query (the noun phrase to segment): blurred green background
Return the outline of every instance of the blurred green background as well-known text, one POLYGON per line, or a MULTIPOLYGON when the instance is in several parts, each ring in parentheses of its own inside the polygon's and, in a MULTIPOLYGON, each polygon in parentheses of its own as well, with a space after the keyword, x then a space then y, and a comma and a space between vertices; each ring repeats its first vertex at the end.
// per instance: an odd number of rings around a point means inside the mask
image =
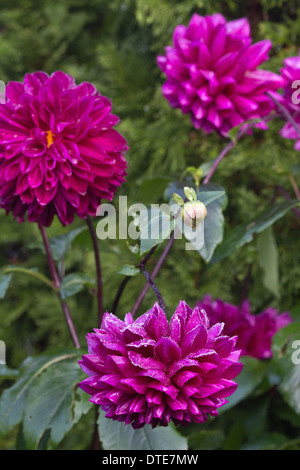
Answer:
MULTIPOLYGON (((128 141, 128 177, 118 194, 128 195, 129 202, 163 202, 163 194, 155 183, 145 186, 145 181, 158 177, 179 178, 188 166, 198 166, 216 157, 224 145, 217 136, 205 134, 192 128, 189 117, 171 108, 160 93, 164 78, 156 64, 156 56, 163 53, 165 45, 170 45, 173 29, 178 23, 187 24, 193 13, 206 14, 220 12, 229 20, 246 16, 251 24, 253 40, 271 39, 273 44, 267 68, 279 73, 284 57, 297 55, 300 44, 300 9, 298 1, 268 0, 229 1, 179 0, 59 0, 1 0, 0 5, 0 79, 6 83, 11 80, 22 80, 25 73, 41 70, 51 73, 58 69, 73 75, 77 82, 90 81, 113 102, 113 112, 122 119, 118 129, 128 141)), ((269 291, 264 284, 264 270, 259 261, 259 248, 257 239, 210 268, 197 252, 185 252, 182 242, 175 243, 156 280, 171 315, 181 298, 192 306, 206 294, 237 304, 240 300, 248 278, 246 295, 250 299, 253 313, 258 313, 271 305, 282 311, 296 309, 300 302, 300 279, 299 220, 291 212, 273 227, 278 263, 271 263, 271 269, 278 269, 279 289, 277 293, 269 291)), ((228 204, 224 212, 226 233, 237 224, 246 222, 270 205, 276 186, 281 185, 292 198, 293 190, 289 176, 291 170, 298 183, 300 171, 299 154, 293 150, 293 142, 282 139, 278 134, 283 122, 271 122, 268 132, 255 130, 253 136, 247 136, 231 151, 215 173, 212 181, 226 188, 228 204)), ((29 355, 38 353, 57 345, 72 345, 55 295, 33 278, 15 274, 5 298, 0 301, 0 337, 7 345, 7 364, 14 369, 29 355)), ((48 275, 47 265, 36 244, 40 242, 40 235, 36 225, 27 223, 20 224, 0 211, 0 266, 11 265, 37 268, 48 275)), ((105 309, 110 309, 123 276, 117 273, 126 264, 136 264, 137 260, 125 241, 99 242, 103 272, 105 309)), ((96 298, 86 289, 71 298, 69 304, 82 344, 87 333, 97 326, 96 298)), ((95 269, 89 234, 85 229, 75 240, 64 262, 65 273, 80 272, 94 277, 95 269)), ((142 275, 130 279, 116 313, 122 316, 131 309, 145 283, 142 275)), ((70 227, 64 228, 56 221, 47 232, 52 236, 68 232, 70 227)), ((149 290, 140 309, 140 313, 150 308, 155 300, 153 293, 149 290)), ((162 249, 161 245, 149 263, 151 270, 162 249)), ((81 226, 85 223, 78 219, 73 226, 81 226)), ((277 201, 284 200, 279 194, 277 201)))

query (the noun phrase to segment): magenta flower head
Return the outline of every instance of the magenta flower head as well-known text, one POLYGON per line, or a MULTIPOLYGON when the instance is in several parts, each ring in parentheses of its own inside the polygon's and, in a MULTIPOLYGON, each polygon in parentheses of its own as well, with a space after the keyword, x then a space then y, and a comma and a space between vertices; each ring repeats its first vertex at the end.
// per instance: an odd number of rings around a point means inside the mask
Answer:
MULTIPOLYGON (((283 103, 292 115, 296 124, 300 125, 300 50, 299 55, 294 57, 289 57, 283 61, 284 66, 281 70, 282 77, 285 79, 286 83, 284 87, 283 99, 283 103)), ((295 147, 294 145, 295 150, 300 150, 300 139, 296 129, 288 120, 284 126, 281 130, 280 133, 284 138, 296 140, 295 147)))
POLYGON ((293 321, 288 311, 281 314, 276 310, 272 308, 268 308, 258 315, 251 314, 249 301, 245 301, 240 307, 225 302, 220 299, 213 300, 208 294, 203 300, 197 303, 197 307, 206 311, 210 324, 213 325, 220 322, 224 322, 224 334, 238 337, 236 345, 241 351, 241 355, 250 356, 260 359, 269 359, 272 355, 272 339, 275 333, 288 324, 293 321))
POLYGON ((91 83, 83 83, 76 85, 72 76, 58 70, 50 76, 43 72, 37 72, 25 75, 24 82, 10 82, 6 87, 6 103, 0 105, 0 206, 23 222, 26 212, 29 220, 49 227, 55 214, 64 225, 71 224, 75 214, 82 218, 96 215, 96 211, 102 199, 111 200, 117 189, 124 182, 127 164, 124 155, 128 148, 125 140, 113 127, 119 122, 119 118, 111 113, 112 105, 106 97, 100 95, 91 83))
POLYGON ((193 421, 199 423, 205 422, 209 415, 216 417, 218 408, 227 402, 226 398, 236 390, 237 384, 232 380, 241 372, 242 364, 238 362, 240 351, 235 348, 236 338, 223 335, 223 324, 219 323, 210 328, 206 314, 198 308, 190 309, 186 303, 181 301, 169 323, 165 314, 158 304, 134 321, 131 314, 127 314, 124 322, 112 314, 105 314, 101 328, 87 335, 88 352, 79 363, 82 369, 88 376, 78 385, 91 396, 90 400, 100 406, 106 413, 106 417, 132 424, 133 428, 141 428, 147 423, 154 427, 158 425, 167 426, 171 419, 175 424, 187 425, 193 421))
MULTIPOLYGON (((244 18, 228 22, 220 13, 204 17, 194 13, 187 27, 180 25, 176 26, 173 36, 173 46, 165 47, 165 54, 157 57, 158 65, 167 78, 162 87, 163 94, 173 108, 178 108, 184 113, 190 114, 192 122, 195 128, 200 128, 209 133, 216 131, 225 137, 230 129, 250 119, 260 119, 268 115, 274 107, 273 102, 264 92, 269 91, 274 91, 283 86, 284 81, 281 76, 266 70, 261 70, 257 67, 268 59, 268 52, 273 44, 268 40, 264 40, 251 45, 250 28, 248 21, 244 18)), ((266 123, 257 123, 257 126, 266 129, 266 123)))

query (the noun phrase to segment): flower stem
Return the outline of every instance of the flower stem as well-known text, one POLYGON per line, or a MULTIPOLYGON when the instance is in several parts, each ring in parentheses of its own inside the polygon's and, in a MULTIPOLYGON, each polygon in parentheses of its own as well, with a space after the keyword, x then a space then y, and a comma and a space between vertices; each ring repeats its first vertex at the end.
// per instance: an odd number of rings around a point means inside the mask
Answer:
POLYGON ((159 271, 167 256, 174 242, 175 237, 175 233, 173 232, 163 252, 156 265, 151 274, 151 279, 147 283, 140 294, 132 310, 131 311, 132 316, 134 316, 135 315, 145 296, 147 292, 151 285, 151 281, 153 282, 154 279, 159 271))
MULTIPOLYGON (((215 171, 223 159, 236 144, 239 139, 251 129, 255 124, 255 122, 251 123, 249 122, 240 128, 236 135, 234 139, 229 141, 225 148, 224 148, 214 162, 208 173, 203 181, 203 184, 207 184, 209 182, 215 171)), ((260 120, 266 122, 267 122, 279 116, 276 114, 272 114, 274 115, 267 116, 264 118, 260 120)))
POLYGON ((49 287, 54 290, 57 291, 57 289, 53 282, 41 273, 24 268, 20 267, 11 267, 11 266, 3 269, 4 274, 5 273, 13 273, 15 272, 29 275, 38 279, 48 286, 49 287))
POLYGON ((300 200, 300 191, 296 182, 293 176, 293 175, 290 174, 289 177, 289 179, 291 183, 295 194, 297 199, 300 200))
MULTIPOLYGON (((277 193, 280 192, 282 196, 283 196, 285 200, 290 201, 291 199, 290 195, 287 192, 282 186, 278 185, 275 188, 274 194, 272 198, 271 204, 274 204, 277 196, 277 193)), ((292 210, 297 218, 300 219, 300 210, 296 207, 295 206, 292 210)))
POLYGON ((207 184, 210 180, 216 169, 226 155, 235 145, 235 141, 231 140, 222 151, 216 159, 214 163, 210 169, 203 182, 203 184, 207 184))
POLYGON ((49 267, 50 273, 61 305, 65 318, 68 327, 74 344, 77 349, 80 349, 80 344, 67 303, 62 300, 60 292, 60 288, 61 284, 59 278, 54 261, 52 254, 48 237, 46 232, 45 227, 39 224, 39 228, 41 233, 45 249, 49 267))
POLYGON ((126 276, 122 281, 120 285, 115 298, 111 309, 111 313, 115 314, 120 300, 124 290, 127 284, 130 280, 133 277, 129 276, 126 276))
POLYGON ((93 225, 91 218, 88 215, 87 220, 87 224, 90 232, 94 250, 95 261, 97 278, 97 289, 98 311, 98 319, 99 325, 101 325, 104 311, 103 306, 103 288, 102 284, 101 263, 99 249, 98 245, 98 241, 93 225))

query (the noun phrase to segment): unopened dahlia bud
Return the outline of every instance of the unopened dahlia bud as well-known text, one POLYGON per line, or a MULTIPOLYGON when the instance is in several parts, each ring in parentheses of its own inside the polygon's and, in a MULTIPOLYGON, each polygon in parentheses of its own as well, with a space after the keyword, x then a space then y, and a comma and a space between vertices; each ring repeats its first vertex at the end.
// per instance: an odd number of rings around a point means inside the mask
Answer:
POLYGON ((185 204, 182 209, 182 217, 185 224, 195 230, 200 223, 202 223, 207 215, 207 211, 206 207, 202 202, 198 201, 193 201, 185 204))

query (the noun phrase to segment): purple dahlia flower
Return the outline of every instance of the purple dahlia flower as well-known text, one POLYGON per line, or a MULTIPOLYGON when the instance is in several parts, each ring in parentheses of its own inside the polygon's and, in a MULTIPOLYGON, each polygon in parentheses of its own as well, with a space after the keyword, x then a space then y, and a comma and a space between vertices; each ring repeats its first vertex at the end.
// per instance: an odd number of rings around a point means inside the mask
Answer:
POLYGON ((128 148, 125 140, 113 127, 119 122, 119 118, 111 113, 111 102, 105 97, 100 95, 91 83, 83 83, 76 85, 72 77, 58 70, 50 76, 43 72, 37 72, 25 75, 24 82, 10 82, 6 88, 6 103, 0 105, 0 206, 21 221, 27 212, 28 220, 46 226, 50 225, 55 213, 64 225, 71 224, 75 214, 82 218, 95 215, 102 198, 111 200, 118 187, 124 181, 127 164, 124 155, 128 148))
POLYGON ((222 321, 224 324, 224 334, 238 337, 236 345, 241 351, 241 354, 254 357, 260 359, 266 359, 272 357, 271 345, 272 347, 272 338, 277 331, 293 321, 288 311, 281 314, 276 310, 272 308, 268 308, 258 315, 251 314, 249 301, 244 301, 241 307, 236 306, 218 299, 214 300, 207 294, 203 300, 197 303, 197 307, 206 311, 211 326, 222 321))
MULTIPOLYGON (((246 18, 228 22, 220 13, 204 17, 194 14, 191 19, 188 26, 180 25, 176 26, 173 36, 173 46, 165 47, 165 54, 157 57, 158 65, 167 78, 162 87, 163 94, 173 108, 178 108, 184 113, 189 113, 193 124, 196 129, 201 128, 208 133, 216 131, 225 137, 230 129, 250 119, 260 119, 268 115, 274 107, 273 101, 264 93, 268 91, 274 91, 283 86, 284 82, 281 76, 266 70, 256 68, 268 59, 268 52, 273 44, 267 39, 251 45, 250 28, 246 18)), ((265 129, 266 124, 262 122, 256 125, 265 129)))
MULTIPOLYGON (((300 50, 299 55, 294 57, 290 57, 284 60, 284 66, 281 70, 282 77, 285 79, 286 83, 284 87, 283 99, 283 103, 286 107, 293 117, 295 122, 300 126, 300 92, 299 94, 300 86, 300 50)), ((296 141, 294 148, 299 151, 300 149, 300 141, 299 136, 296 129, 290 122, 286 122, 280 133, 284 138, 291 139, 295 139, 296 141)))
POLYGON ((209 414, 216 417, 218 408, 227 402, 226 398, 235 391, 237 384, 232 380, 241 372, 242 364, 238 362, 240 351, 235 348, 236 338, 223 335, 223 324, 219 323, 210 328, 205 312, 197 308, 193 310, 182 300, 170 321, 157 303, 147 312, 134 321, 130 313, 125 316, 124 322, 112 314, 105 314, 101 328, 87 335, 88 352, 79 363, 81 368, 89 376, 78 385, 85 391, 92 396, 89 400, 99 405, 106 413, 106 417, 132 424, 134 428, 141 428, 147 423, 154 427, 158 425, 167 426, 171 420, 176 424, 186 425, 193 421, 199 423, 206 421, 209 414))

